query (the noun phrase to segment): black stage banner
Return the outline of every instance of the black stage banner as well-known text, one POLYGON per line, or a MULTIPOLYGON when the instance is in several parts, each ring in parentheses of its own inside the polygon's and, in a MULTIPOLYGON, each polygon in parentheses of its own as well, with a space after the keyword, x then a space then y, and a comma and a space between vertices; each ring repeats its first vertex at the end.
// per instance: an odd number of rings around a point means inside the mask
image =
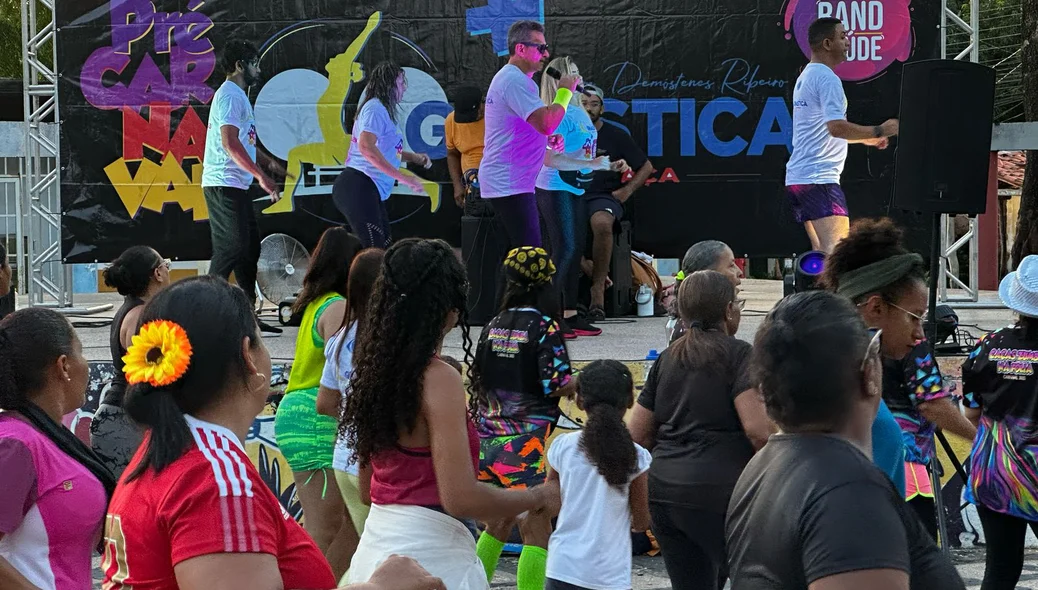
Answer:
MULTIPOLYGON (((63 235, 63 254, 67 262, 109 261, 130 245, 147 244, 174 259, 207 259, 210 254, 208 215, 200 186, 208 105, 222 80, 216 57, 228 38, 247 39, 261 48, 262 83, 251 90, 261 148, 281 159, 297 180, 287 180, 281 204, 257 203, 262 233, 289 233, 311 249, 325 226, 343 223, 329 196, 343 159, 368 68, 387 58, 407 67, 408 85, 399 122, 409 150, 429 153, 435 164, 424 175, 431 197, 411 195, 400 188, 388 202, 395 236, 442 237, 455 244, 460 242, 460 210, 453 204, 442 129, 453 89, 466 82, 485 86, 506 59, 506 29, 519 19, 544 21, 554 56, 571 55, 586 79, 605 89, 608 122, 625 128, 646 151, 658 171, 629 202, 636 249, 659 256, 679 258, 690 243, 707 238, 726 240, 739 255, 780 256, 807 249, 803 230, 794 223, 783 193, 784 166, 790 152, 792 84, 807 61, 806 28, 820 14, 841 17, 852 34, 851 59, 837 70, 846 85, 850 120, 874 125, 897 114, 901 63, 937 57, 940 2, 936 0, 580 0, 488 0, 401 2, 285 2, 278 0, 79 0, 58 3, 63 235)), ((881 215, 889 210, 893 152, 852 145, 843 180, 853 217, 881 215)), ((903 217, 920 249, 925 249, 927 223, 903 217)))

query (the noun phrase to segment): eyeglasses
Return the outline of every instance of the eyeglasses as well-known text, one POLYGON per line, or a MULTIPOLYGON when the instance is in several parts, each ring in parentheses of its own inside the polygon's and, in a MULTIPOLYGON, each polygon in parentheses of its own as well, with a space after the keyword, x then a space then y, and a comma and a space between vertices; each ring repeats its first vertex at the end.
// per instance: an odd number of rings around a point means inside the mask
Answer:
POLYGON ((168 271, 171 267, 172 261, 168 258, 163 258, 155 268, 165 267, 168 271))
POLYGON ((861 363, 860 371, 864 371, 870 358, 877 356, 880 350, 882 329, 870 329, 871 339, 868 345, 861 363))
POLYGON ((927 311, 922 314, 924 315, 918 315, 914 313, 891 302, 886 302, 891 306, 903 312, 913 319, 920 323, 924 323, 926 320, 927 311))
POLYGON ((746 299, 741 298, 737 298, 734 302, 740 311, 744 310, 746 305, 746 299))
POLYGON ((524 41, 519 44, 529 47, 535 48, 542 54, 548 53, 550 47, 548 43, 540 44, 530 42, 526 42, 524 41))

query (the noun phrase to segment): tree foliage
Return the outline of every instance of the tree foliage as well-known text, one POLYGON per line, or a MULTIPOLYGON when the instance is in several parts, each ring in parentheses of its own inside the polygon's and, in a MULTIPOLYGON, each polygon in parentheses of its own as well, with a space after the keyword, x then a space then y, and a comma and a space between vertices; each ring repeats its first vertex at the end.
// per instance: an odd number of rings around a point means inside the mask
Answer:
MULTIPOLYGON (((0 0, 0 78, 6 78, 23 79, 22 59, 21 4, 23 0, 0 0)), ((50 18, 49 10, 40 3, 33 1, 37 11, 37 20, 42 24, 50 18)), ((49 44, 42 48, 42 59, 49 64, 53 54, 53 48, 49 44)))
MULTIPOLYGON (((1038 150, 1028 152, 1016 235, 1012 252, 1014 264, 1018 264, 1025 255, 1038 254, 1038 150)), ((1022 62, 1021 66, 1022 74, 1023 104, 1026 121, 1038 121, 1038 0, 1022 0, 1023 7, 1022 30, 1024 38, 1021 50, 1022 62)))

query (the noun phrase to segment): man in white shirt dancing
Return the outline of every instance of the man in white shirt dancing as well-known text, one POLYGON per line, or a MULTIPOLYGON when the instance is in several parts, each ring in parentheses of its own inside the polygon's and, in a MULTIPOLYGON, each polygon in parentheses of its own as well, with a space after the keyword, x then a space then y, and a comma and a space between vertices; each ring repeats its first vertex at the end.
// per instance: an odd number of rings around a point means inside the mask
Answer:
POLYGON ((494 77, 487 92, 485 108, 485 130, 484 153, 479 172, 481 197, 491 203, 498 221, 502 225, 508 240, 508 250, 522 246, 541 246, 541 237, 534 183, 544 161, 549 136, 553 134, 563 118, 579 78, 567 75, 561 76, 558 94, 552 104, 545 106, 539 95, 539 88, 531 77, 543 68, 550 54, 545 38, 543 25, 534 21, 518 21, 508 31, 509 61, 494 77))
MULTIPOLYGON (((209 114, 201 185, 209 214, 212 248, 209 274, 227 279, 233 270, 237 283, 255 304, 257 267, 260 251, 260 235, 249 189, 255 178, 274 203, 280 199, 279 187, 257 163, 257 137, 253 109, 245 89, 258 83, 260 74, 259 55, 255 47, 245 41, 233 40, 225 46, 221 59, 227 78, 214 95, 209 114)), ((263 332, 281 333, 281 329, 261 321, 259 325, 263 332)))
POLYGON ((846 60, 849 43, 846 29, 841 21, 835 18, 820 18, 809 25, 808 36, 812 52, 811 59, 798 78, 793 92, 793 148, 786 172, 786 189, 797 221, 803 223, 813 249, 828 253, 849 231, 849 216, 845 196, 839 183, 847 156, 849 143, 860 143, 883 149, 888 145, 888 138, 898 134, 898 119, 891 119, 874 127, 854 124, 846 120, 847 101, 842 84, 834 69, 846 60))

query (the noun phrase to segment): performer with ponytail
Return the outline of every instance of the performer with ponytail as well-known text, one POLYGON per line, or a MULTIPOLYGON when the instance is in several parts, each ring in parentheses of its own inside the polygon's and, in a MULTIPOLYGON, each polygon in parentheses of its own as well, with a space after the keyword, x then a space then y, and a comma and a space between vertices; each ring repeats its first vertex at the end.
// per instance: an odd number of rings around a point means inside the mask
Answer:
POLYGON ((61 423, 62 417, 84 404, 89 372, 80 341, 68 321, 55 311, 37 307, 17 311, 0 322, 0 432, 0 473, 4 473, 0 492, 0 588, 53 588, 57 590, 74 590, 92 587, 92 555, 98 546, 107 502, 116 480, 97 456, 61 423))
POLYGON ((354 124, 345 167, 334 183, 332 197, 336 206, 346 219, 353 233, 359 237, 365 248, 373 247, 386 248, 391 242, 390 224, 385 203, 397 181, 419 194, 425 194, 421 179, 404 173, 400 168, 402 162, 428 167, 432 164, 429 155, 405 151, 403 139, 397 126, 398 108, 407 86, 406 76, 401 66, 384 61, 372 68, 356 120, 354 124))

